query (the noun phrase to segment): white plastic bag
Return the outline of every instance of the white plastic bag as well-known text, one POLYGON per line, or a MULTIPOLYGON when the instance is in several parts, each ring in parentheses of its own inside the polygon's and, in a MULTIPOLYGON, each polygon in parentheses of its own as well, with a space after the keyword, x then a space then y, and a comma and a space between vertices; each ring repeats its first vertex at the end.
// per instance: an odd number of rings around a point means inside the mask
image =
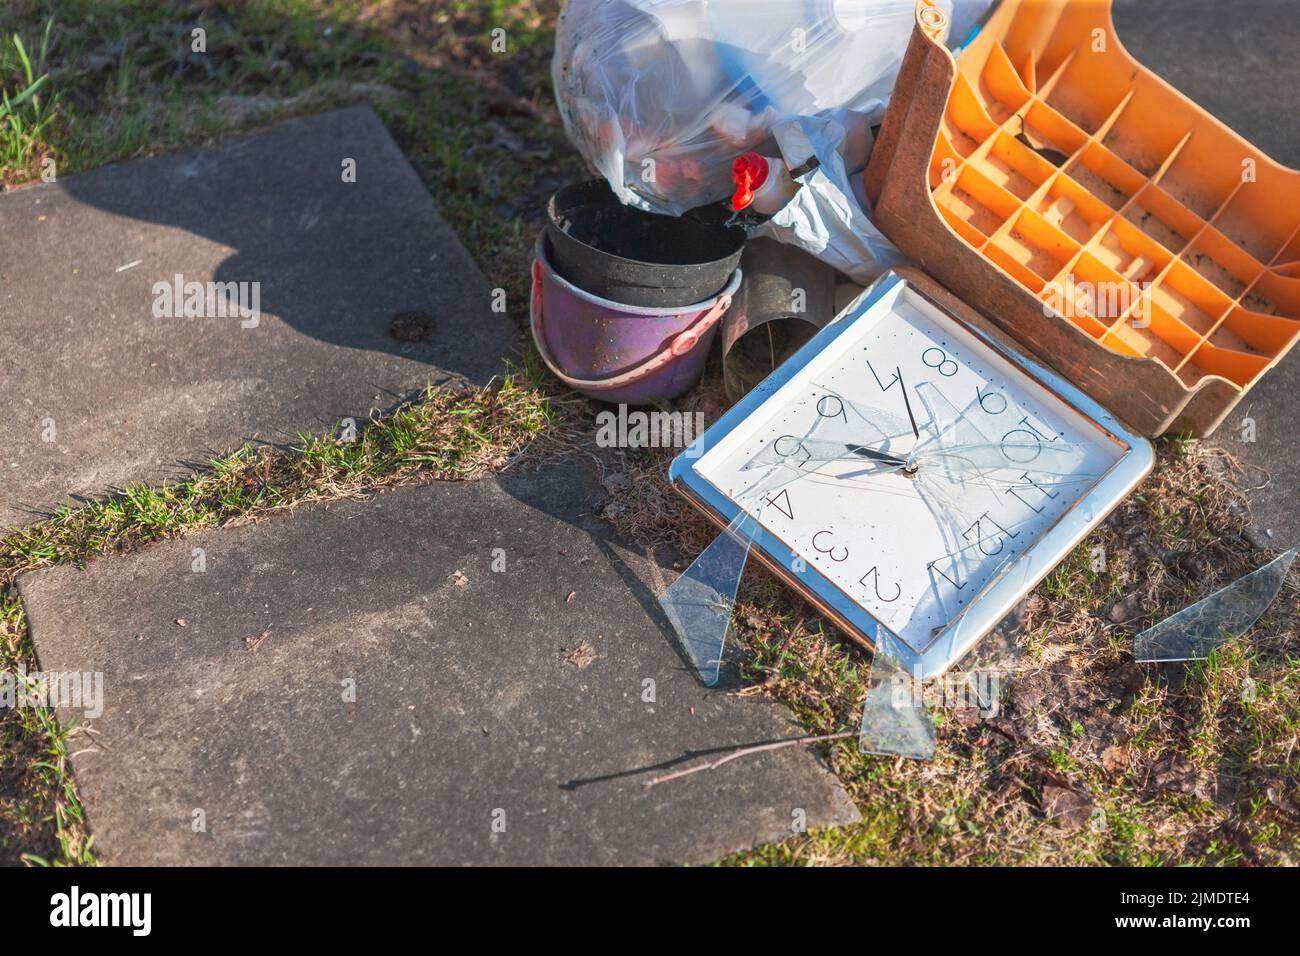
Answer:
MULTIPOLYGON (((794 245, 805 250, 860 284, 866 285, 884 271, 903 262, 905 258, 878 230, 865 211, 865 199, 860 191, 861 172, 851 176, 842 157, 834 148, 815 151, 823 160, 820 166, 802 178, 803 184, 792 200, 754 233, 794 245)), ((784 156, 805 157, 815 154, 814 143, 838 142, 845 134, 833 121, 813 119, 792 121, 775 129, 774 135, 784 156)))
MULTIPOLYGON (((736 157, 747 150, 783 159, 794 168, 814 154, 822 165, 804 183, 795 199, 763 229, 766 234, 799 245, 864 283, 897 260, 898 254, 869 222, 851 183, 866 162, 871 126, 882 119, 914 22, 915 0, 569 0, 559 22, 552 72, 560 112, 572 142, 625 203, 656 213, 678 215, 696 206, 725 199, 733 190, 731 170, 736 157), (792 143, 800 156, 781 149, 792 143)), ((988 0, 959 0, 968 7, 988 0)), ((952 0, 940 2, 951 13, 952 0)))

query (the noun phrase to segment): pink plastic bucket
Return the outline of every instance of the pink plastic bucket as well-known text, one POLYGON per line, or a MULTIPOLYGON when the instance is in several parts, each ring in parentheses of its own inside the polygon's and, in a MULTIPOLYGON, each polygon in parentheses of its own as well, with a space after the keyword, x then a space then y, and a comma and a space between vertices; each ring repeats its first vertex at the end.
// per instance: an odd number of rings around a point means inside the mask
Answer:
POLYGON ((655 308, 624 305, 589 294, 558 275, 548 263, 544 234, 537 241, 532 271, 531 331, 540 354, 553 373, 570 387, 590 397, 612 403, 649 404, 679 396, 695 385, 700 376, 721 317, 728 309, 743 279, 738 268, 724 290, 713 299, 680 308, 655 308))

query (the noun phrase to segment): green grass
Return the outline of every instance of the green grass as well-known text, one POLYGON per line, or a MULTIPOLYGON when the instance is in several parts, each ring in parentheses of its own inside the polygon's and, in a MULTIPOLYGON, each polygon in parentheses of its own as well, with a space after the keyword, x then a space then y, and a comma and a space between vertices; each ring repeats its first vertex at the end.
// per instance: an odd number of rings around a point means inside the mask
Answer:
POLYGON ((414 480, 472 480, 500 469, 556 423, 556 406, 539 385, 513 373, 489 388, 464 391, 428 388, 420 399, 364 425, 350 442, 339 425, 329 434, 299 436, 299 444, 285 453, 269 447, 247 446, 211 462, 210 470, 174 484, 128 486, 121 494, 79 507, 61 506, 50 520, 0 537, 0 583, 9 584, 17 574, 56 563, 75 562, 235 519, 262 516, 312 501, 369 492, 390 484, 414 480))
POLYGON ((41 160, 51 159, 45 137, 57 115, 57 97, 44 91, 50 78, 46 69, 54 23, 49 19, 36 38, 34 53, 29 53, 28 45, 18 31, 0 35, 0 100, 0 184, 25 179, 43 172, 41 160))

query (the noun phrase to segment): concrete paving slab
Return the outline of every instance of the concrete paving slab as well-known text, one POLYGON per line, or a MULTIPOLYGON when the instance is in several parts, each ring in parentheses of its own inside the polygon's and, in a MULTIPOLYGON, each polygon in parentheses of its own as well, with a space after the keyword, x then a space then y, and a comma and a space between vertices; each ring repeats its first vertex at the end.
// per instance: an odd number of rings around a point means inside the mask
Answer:
POLYGON ((32 573, 18 581, 42 671, 102 673, 102 711, 60 709, 93 731, 77 742, 73 768, 101 854, 113 864, 358 864, 403 863, 651 864, 710 860, 728 851, 789 836, 794 822, 830 826, 858 818, 850 800, 809 748, 788 748, 646 789, 647 774, 628 774, 694 751, 799 735, 785 708, 702 688, 672 644, 648 582, 656 568, 622 547, 592 512, 603 494, 585 468, 570 461, 498 480, 399 488, 367 501, 341 502, 247 527, 217 530, 108 560, 32 573), (193 571, 200 548, 207 570, 193 571))
MULTIPOLYGON (((1293 119, 1300 110, 1300 85, 1295 80, 1295 51, 1300 48, 1300 18, 1295 0, 1264 0, 1249 4, 1225 4, 1218 0, 1180 0, 1172 4, 1116 0, 1114 14, 1119 37, 1134 56, 1276 160, 1300 168, 1300 126, 1293 119)), ((1300 473, 1295 464, 1295 450, 1300 447, 1300 352, 1294 351, 1267 373, 1216 431, 1211 443, 1229 450, 1250 467, 1245 481, 1256 526, 1272 535, 1263 539, 1272 548, 1287 548, 1300 542, 1300 473)))
POLYGON ((509 318, 493 311, 490 290, 373 110, 356 107, 289 122, 267 131, 176 155, 138 160, 0 196, 0 489, 0 529, 30 524, 70 496, 99 495, 132 481, 165 479, 249 441, 277 442, 388 406, 427 383, 461 377, 482 383, 493 375, 519 339, 509 318), (394 314, 405 311, 428 313, 432 330, 425 341, 400 341, 388 331, 394 314), (209 287, 208 283, 243 283, 245 312, 224 305, 240 288, 209 287))

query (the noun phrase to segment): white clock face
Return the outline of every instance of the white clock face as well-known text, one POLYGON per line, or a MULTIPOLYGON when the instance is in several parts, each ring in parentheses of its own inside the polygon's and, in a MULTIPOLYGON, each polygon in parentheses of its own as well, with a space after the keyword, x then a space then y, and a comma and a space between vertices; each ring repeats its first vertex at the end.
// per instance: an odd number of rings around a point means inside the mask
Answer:
POLYGON ((834 340, 695 464, 695 471, 795 554, 797 574, 803 561, 919 654, 991 582, 1048 531, 1125 453, 1126 447, 906 286, 902 292, 834 340))

